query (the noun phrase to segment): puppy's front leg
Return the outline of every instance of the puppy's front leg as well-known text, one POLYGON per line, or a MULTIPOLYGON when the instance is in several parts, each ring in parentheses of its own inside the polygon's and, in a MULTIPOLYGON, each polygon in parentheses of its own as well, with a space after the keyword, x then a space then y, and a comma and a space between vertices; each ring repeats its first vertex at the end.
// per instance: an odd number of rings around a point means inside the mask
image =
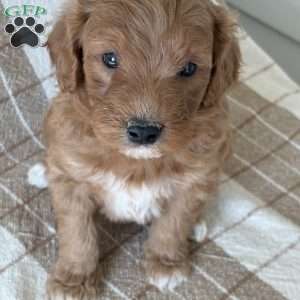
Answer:
POLYGON ((206 201, 212 196, 216 186, 214 185, 196 185, 190 189, 170 200, 168 206, 163 213, 160 218, 156 219, 151 226, 148 240, 145 245, 145 265, 146 271, 151 283, 157 287, 162 291, 167 290, 173 290, 177 285, 186 280, 190 270, 190 266, 187 260, 189 251, 188 246, 188 241, 193 231, 194 227, 198 224, 202 209, 206 201))
POLYGON ((48 295, 51 300, 58 299, 93 299, 96 294, 96 271, 99 255, 99 251, 97 245, 97 233, 94 221, 94 215, 98 207, 89 196, 87 186, 83 184, 79 184, 67 179, 60 178, 49 183, 52 193, 53 204, 57 225, 57 232, 59 247, 58 259, 52 273, 48 279, 48 295))

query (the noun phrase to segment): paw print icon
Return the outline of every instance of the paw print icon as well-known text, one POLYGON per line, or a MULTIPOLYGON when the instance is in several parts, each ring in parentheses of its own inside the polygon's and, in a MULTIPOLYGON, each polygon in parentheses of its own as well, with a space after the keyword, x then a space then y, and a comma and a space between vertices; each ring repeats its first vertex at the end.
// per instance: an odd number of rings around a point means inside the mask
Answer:
POLYGON ((28 17, 25 19, 22 17, 16 17, 12 23, 8 23, 5 27, 5 32, 10 35, 10 41, 12 46, 16 48, 22 45, 28 45, 32 47, 38 46, 40 42, 40 35, 45 31, 45 27, 41 24, 36 22, 36 20, 32 17, 28 17))

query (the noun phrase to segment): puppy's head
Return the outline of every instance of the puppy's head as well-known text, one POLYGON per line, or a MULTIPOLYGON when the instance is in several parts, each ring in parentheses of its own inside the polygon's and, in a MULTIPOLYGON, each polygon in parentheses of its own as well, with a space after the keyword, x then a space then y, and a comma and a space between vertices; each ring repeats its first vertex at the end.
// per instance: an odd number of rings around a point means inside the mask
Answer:
POLYGON ((50 55, 57 69, 57 77, 62 91, 78 93, 79 89, 84 92, 84 101, 89 110, 89 122, 95 134, 102 144, 125 155, 139 159, 155 158, 179 152, 189 145, 200 129, 196 119, 205 115, 205 110, 217 109, 225 92, 237 78, 240 64, 240 51, 234 34, 235 26, 234 21, 226 9, 209 0, 98 0, 77 0, 76 5, 69 8, 57 23, 49 38, 50 55))

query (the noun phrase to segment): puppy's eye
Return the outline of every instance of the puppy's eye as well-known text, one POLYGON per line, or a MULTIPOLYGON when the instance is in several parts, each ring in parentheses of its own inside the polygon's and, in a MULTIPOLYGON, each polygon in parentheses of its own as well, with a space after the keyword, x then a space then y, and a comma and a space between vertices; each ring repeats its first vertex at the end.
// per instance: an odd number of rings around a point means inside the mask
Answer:
POLYGON ((185 65, 183 69, 178 73, 178 76, 185 77, 189 77, 193 76, 196 72, 198 67, 195 63, 189 62, 189 63, 185 65))
POLYGON ((114 52, 111 52, 103 54, 102 60, 103 58, 103 63, 109 68, 113 69, 118 68, 119 64, 117 56, 114 52))

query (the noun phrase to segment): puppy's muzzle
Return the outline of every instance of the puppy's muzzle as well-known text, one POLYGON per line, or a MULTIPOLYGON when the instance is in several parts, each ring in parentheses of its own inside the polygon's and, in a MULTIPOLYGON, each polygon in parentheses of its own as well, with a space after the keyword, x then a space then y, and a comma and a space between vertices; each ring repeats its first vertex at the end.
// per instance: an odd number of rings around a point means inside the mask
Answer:
POLYGON ((131 120, 128 124, 127 130, 127 134, 129 141, 135 144, 140 145, 151 145, 156 143, 160 137, 163 129, 163 126, 158 123, 146 121, 144 120, 131 120))

